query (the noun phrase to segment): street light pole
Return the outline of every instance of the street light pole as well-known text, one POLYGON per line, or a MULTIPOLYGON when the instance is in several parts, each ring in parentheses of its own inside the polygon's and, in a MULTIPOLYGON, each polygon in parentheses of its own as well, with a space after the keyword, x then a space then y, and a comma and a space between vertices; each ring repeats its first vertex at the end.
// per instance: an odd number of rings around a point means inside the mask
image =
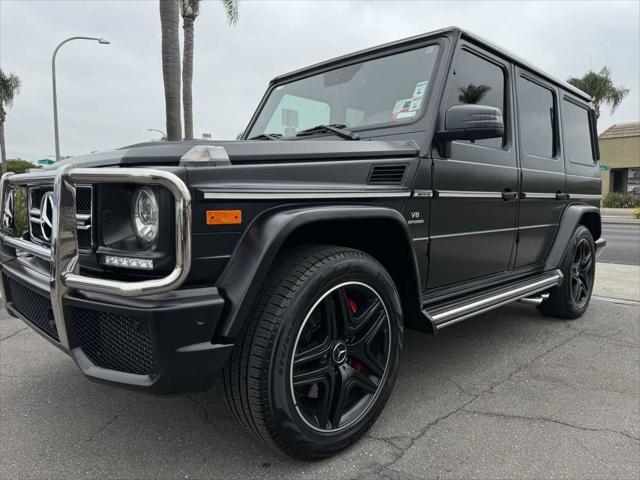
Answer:
POLYGON ((96 41, 100 44, 110 44, 109 41, 102 38, 79 36, 75 36, 66 39, 59 44, 55 49, 52 56, 52 75, 53 97, 54 132, 55 142, 55 154, 56 162, 60 160, 59 134, 58 121, 57 101, 56 80, 56 75, 55 62, 58 51, 64 44, 73 40, 87 40, 96 41))
POLYGON ((164 132, 160 130, 152 128, 148 128, 147 131, 152 132, 156 132, 160 133, 163 137, 165 139, 167 138, 167 134, 164 132))

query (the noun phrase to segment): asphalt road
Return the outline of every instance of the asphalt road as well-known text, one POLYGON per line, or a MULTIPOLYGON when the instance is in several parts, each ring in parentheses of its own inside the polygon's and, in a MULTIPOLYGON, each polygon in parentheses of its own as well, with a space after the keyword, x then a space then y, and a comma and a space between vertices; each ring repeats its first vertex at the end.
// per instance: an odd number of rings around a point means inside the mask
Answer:
POLYGON ((327 478, 409 479, 414 478, 637 478, 640 467, 640 305, 594 301, 588 313, 579 321, 567 322, 542 318, 532 306, 512 305, 446 329, 436 337, 414 332, 406 335, 399 380, 387 408, 369 434, 354 447, 332 459, 314 463, 297 462, 283 456, 248 436, 228 415, 219 383, 208 392, 188 396, 158 397, 91 383, 83 377, 72 361, 20 322, 2 314, 0 325, 0 476, 3 480, 33 478, 151 478, 298 478, 302 479, 327 478))
POLYGON ((635 265, 640 265, 640 225, 634 224, 621 224, 603 223, 603 235, 607 241, 607 245, 600 256, 598 260, 602 262, 611 263, 635 265))

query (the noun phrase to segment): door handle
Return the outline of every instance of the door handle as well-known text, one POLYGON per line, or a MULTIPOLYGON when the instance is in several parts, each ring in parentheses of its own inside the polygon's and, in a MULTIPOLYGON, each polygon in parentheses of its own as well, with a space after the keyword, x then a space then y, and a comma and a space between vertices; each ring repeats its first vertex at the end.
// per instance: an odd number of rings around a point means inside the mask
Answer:
POLYGON ((506 201, 514 200, 518 198, 518 192, 505 191, 503 192, 502 193, 502 199, 506 201))

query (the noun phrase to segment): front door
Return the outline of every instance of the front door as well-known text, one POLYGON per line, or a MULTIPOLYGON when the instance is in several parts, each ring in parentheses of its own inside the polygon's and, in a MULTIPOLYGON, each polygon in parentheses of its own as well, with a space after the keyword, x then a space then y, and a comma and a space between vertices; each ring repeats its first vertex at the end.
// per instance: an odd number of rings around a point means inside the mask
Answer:
POLYGON ((504 113, 505 137, 484 140, 452 142, 448 158, 443 158, 437 149, 433 148, 433 183, 434 197, 431 203, 428 288, 440 287, 504 272, 509 269, 516 231, 518 171, 513 143, 513 118, 510 83, 510 64, 470 45, 462 45, 457 52, 448 80, 440 116, 452 105, 471 103, 497 107, 504 113))

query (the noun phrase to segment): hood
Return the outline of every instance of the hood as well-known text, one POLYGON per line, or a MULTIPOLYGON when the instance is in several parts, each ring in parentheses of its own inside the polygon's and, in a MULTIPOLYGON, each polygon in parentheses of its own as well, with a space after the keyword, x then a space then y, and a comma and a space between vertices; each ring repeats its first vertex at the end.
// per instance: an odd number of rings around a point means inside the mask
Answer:
POLYGON ((418 154, 418 145, 412 141, 397 141, 375 140, 370 141, 318 140, 288 141, 215 141, 196 140, 171 142, 166 141, 136 144, 111 151, 98 152, 74 157, 58 162, 49 168, 54 169, 66 164, 72 164, 84 167, 128 166, 153 165, 179 165, 181 157, 194 147, 200 145, 224 147, 232 164, 311 161, 321 159, 345 159, 412 157, 418 154))

